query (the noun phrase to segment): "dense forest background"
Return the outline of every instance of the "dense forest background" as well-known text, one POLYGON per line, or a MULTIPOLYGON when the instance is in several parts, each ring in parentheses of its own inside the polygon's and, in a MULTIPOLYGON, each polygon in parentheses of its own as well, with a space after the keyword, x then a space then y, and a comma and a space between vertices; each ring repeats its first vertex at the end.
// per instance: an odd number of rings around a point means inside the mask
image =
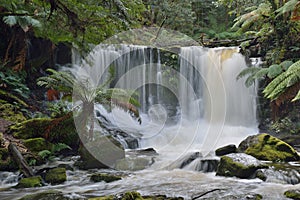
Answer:
MULTIPOLYGON (((36 115, 42 114, 62 115, 63 108, 58 105, 49 105, 45 112, 37 102, 44 100, 45 89, 36 85, 37 78, 47 75, 46 68, 58 69, 59 66, 71 63, 71 48, 75 47, 80 50, 82 54, 89 51, 93 46, 118 33, 135 28, 150 27, 163 27, 181 32, 189 36, 204 46, 212 47, 221 46, 240 46, 243 53, 248 57, 263 57, 263 67, 252 67, 240 73, 239 77, 247 76, 246 85, 257 84, 259 79, 259 114, 261 119, 260 128, 277 132, 284 131, 292 133, 299 133, 300 129, 299 118, 299 105, 297 101, 300 97, 300 33, 300 2, 296 0, 218 0, 214 1, 206 0, 167 0, 163 1, 147 0, 115 0, 105 1, 87 0, 83 2, 75 0, 3 0, 0 4, 0 90, 4 100, 13 98, 18 99, 17 104, 1 106, 2 111, 9 110, 13 113, 23 113, 25 118, 30 118, 36 115), (24 108, 25 103, 28 107, 24 108)), ((0 114, 1 117, 14 121, 23 120, 6 114, 0 114)), ((48 89, 48 99, 53 97, 48 89)))

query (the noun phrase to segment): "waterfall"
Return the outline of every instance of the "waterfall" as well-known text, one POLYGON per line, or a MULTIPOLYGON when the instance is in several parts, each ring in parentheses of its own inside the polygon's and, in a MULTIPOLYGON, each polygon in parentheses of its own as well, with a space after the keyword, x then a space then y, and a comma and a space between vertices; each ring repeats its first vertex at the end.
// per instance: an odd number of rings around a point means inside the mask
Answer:
POLYGON ((181 48, 180 57, 180 73, 183 77, 180 82, 180 99, 182 103, 182 114, 190 120, 196 120, 203 117, 208 123, 218 123, 223 122, 226 124, 244 126, 254 126, 256 123, 256 91, 255 87, 246 88, 243 79, 236 81, 236 78, 240 71, 241 71, 247 67, 244 57, 238 53, 238 48, 234 47, 230 48, 218 48, 210 49, 196 46, 194 47, 187 47, 181 48))
POLYGON ((107 71, 110 66, 114 68, 116 76, 110 86, 113 87, 134 90, 139 94, 140 112, 142 119, 141 125, 122 110, 115 107, 110 113, 99 110, 110 123, 126 133, 139 137, 139 145, 143 148, 152 147, 161 153, 168 156, 163 159, 169 161, 162 165, 168 166, 173 161, 188 152, 199 151, 204 155, 208 155, 216 148, 228 144, 237 144, 247 136, 257 132, 256 115, 256 87, 245 88, 244 79, 236 80, 238 73, 247 67, 244 56, 239 53, 238 47, 222 48, 205 48, 197 46, 181 47, 178 62, 179 66, 165 66, 166 55, 164 51, 151 47, 131 45, 112 45, 108 46, 98 45, 83 63, 87 65, 92 63, 89 74, 96 84, 103 82, 107 76, 107 71), (177 84, 170 81, 170 75, 175 79, 177 84), (171 118, 175 118, 172 123, 167 121, 171 118))

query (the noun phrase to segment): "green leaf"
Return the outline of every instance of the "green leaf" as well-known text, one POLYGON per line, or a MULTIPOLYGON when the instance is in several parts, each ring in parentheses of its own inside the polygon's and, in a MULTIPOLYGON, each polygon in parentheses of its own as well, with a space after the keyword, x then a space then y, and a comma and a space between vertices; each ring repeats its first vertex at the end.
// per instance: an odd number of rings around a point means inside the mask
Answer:
POLYGON ((280 63, 280 65, 282 68, 283 69, 286 71, 293 63, 294 62, 288 60, 286 61, 282 61, 284 62, 280 63))
POLYGON ((17 24, 17 21, 16 16, 7 16, 3 17, 4 24, 5 23, 11 27, 17 24))
POLYGON ((43 159, 44 159, 51 155, 52 153, 48 150, 43 150, 39 152, 38 155, 43 159))
POLYGON ((272 79, 273 78, 274 78, 280 74, 282 73, 282 69, 280 65, 276 64, 273 64, 275 65, 271 65, 268 69, 269 69, 267 76, 272 79))

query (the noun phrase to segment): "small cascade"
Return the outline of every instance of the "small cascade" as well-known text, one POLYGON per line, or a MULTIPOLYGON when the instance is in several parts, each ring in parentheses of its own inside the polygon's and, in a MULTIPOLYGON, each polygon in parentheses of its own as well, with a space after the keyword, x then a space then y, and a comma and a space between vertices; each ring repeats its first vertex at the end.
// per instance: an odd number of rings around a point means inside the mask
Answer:
POLYGON ((8 172, 2 171, 4 172, 0 172, 0 188, 10 187, 13 186, 17 184, 20 177, 20 174, 18 173, 8 172))

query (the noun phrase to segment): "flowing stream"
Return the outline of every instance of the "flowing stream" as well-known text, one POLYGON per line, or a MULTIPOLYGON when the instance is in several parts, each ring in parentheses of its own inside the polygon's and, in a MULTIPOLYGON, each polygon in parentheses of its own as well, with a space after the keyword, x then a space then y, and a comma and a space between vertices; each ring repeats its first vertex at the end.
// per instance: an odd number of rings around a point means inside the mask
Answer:
MULTIPOLYGON (((158 152, 152 165, 146 169, 132 172, 126 172, 126 176, 122 180, 111 183, 91 183, 88 178, 95 170, 85 171, 77 170, 68 172, 68 181, 61 185, 30 189, 3 189, 0 194, 2 200, 18 198, 28 193, 52 189, 57 189, 74 198, 107 195, 136 190, 144 195, 155 195, 159 194, 190 199, 195 195, 215 189, 221 189, 203 196, 208 199, 219 199, 229 195, 239 198, 254 193, 261 194, 264 199, 285 199, 283 194, 285 190, 298 187, 296 186, 263 182, 259 179, 245 180, 234 178, 217 177, 214 172, 203 173, 199 167, 199 163, 205 159, 217 160, 213 153, 216 148, 228 144, 237 144, 249 135, 257 133, 256 110, 256 90, 255 86, 248 88, 244 87, 244 78, 236 81, 236 77, 239 72, 247 67, 244 57, 238 53, 238 48, 216 48, 212 49, 194 46, 181 48, 178 59, 179 69, 164 66, 163 51, 143 46, 135 46, 121 45, 119 46, 97 46, 88 58, 94 64, 90 71, 83 73, 79 70, 77 73, 90 77, 96 85, 103 81, 107 75, 107 67, 114 66, 117 77, 110 86, 115 87, 136 90, 139 94, 142 123, 140 124, 121 109, 115 108, 109 113, 100 105, 96 105, 97 111, 108 120, 110 125, 115 126, 132 135, 138 137, 140 149, 153 148, 158 152), (177 169, 186 156, 200 151, 201 156, 181 169, 177 169), (169 77, 175 78, 177 85, 172 82, 169 77)), ((17 174, 0 173, 1 188, 6 188, 16 183, 17 174)), ((74 158, 68 158, 60 162, 72 165, 74 158)), ((90 65, 87 60, 83 65, 90 65)), ((131 149, 126 157, 134 156, 130 155, 131 149)), ((116 173, 112 169, 109 173, 116 173)))

